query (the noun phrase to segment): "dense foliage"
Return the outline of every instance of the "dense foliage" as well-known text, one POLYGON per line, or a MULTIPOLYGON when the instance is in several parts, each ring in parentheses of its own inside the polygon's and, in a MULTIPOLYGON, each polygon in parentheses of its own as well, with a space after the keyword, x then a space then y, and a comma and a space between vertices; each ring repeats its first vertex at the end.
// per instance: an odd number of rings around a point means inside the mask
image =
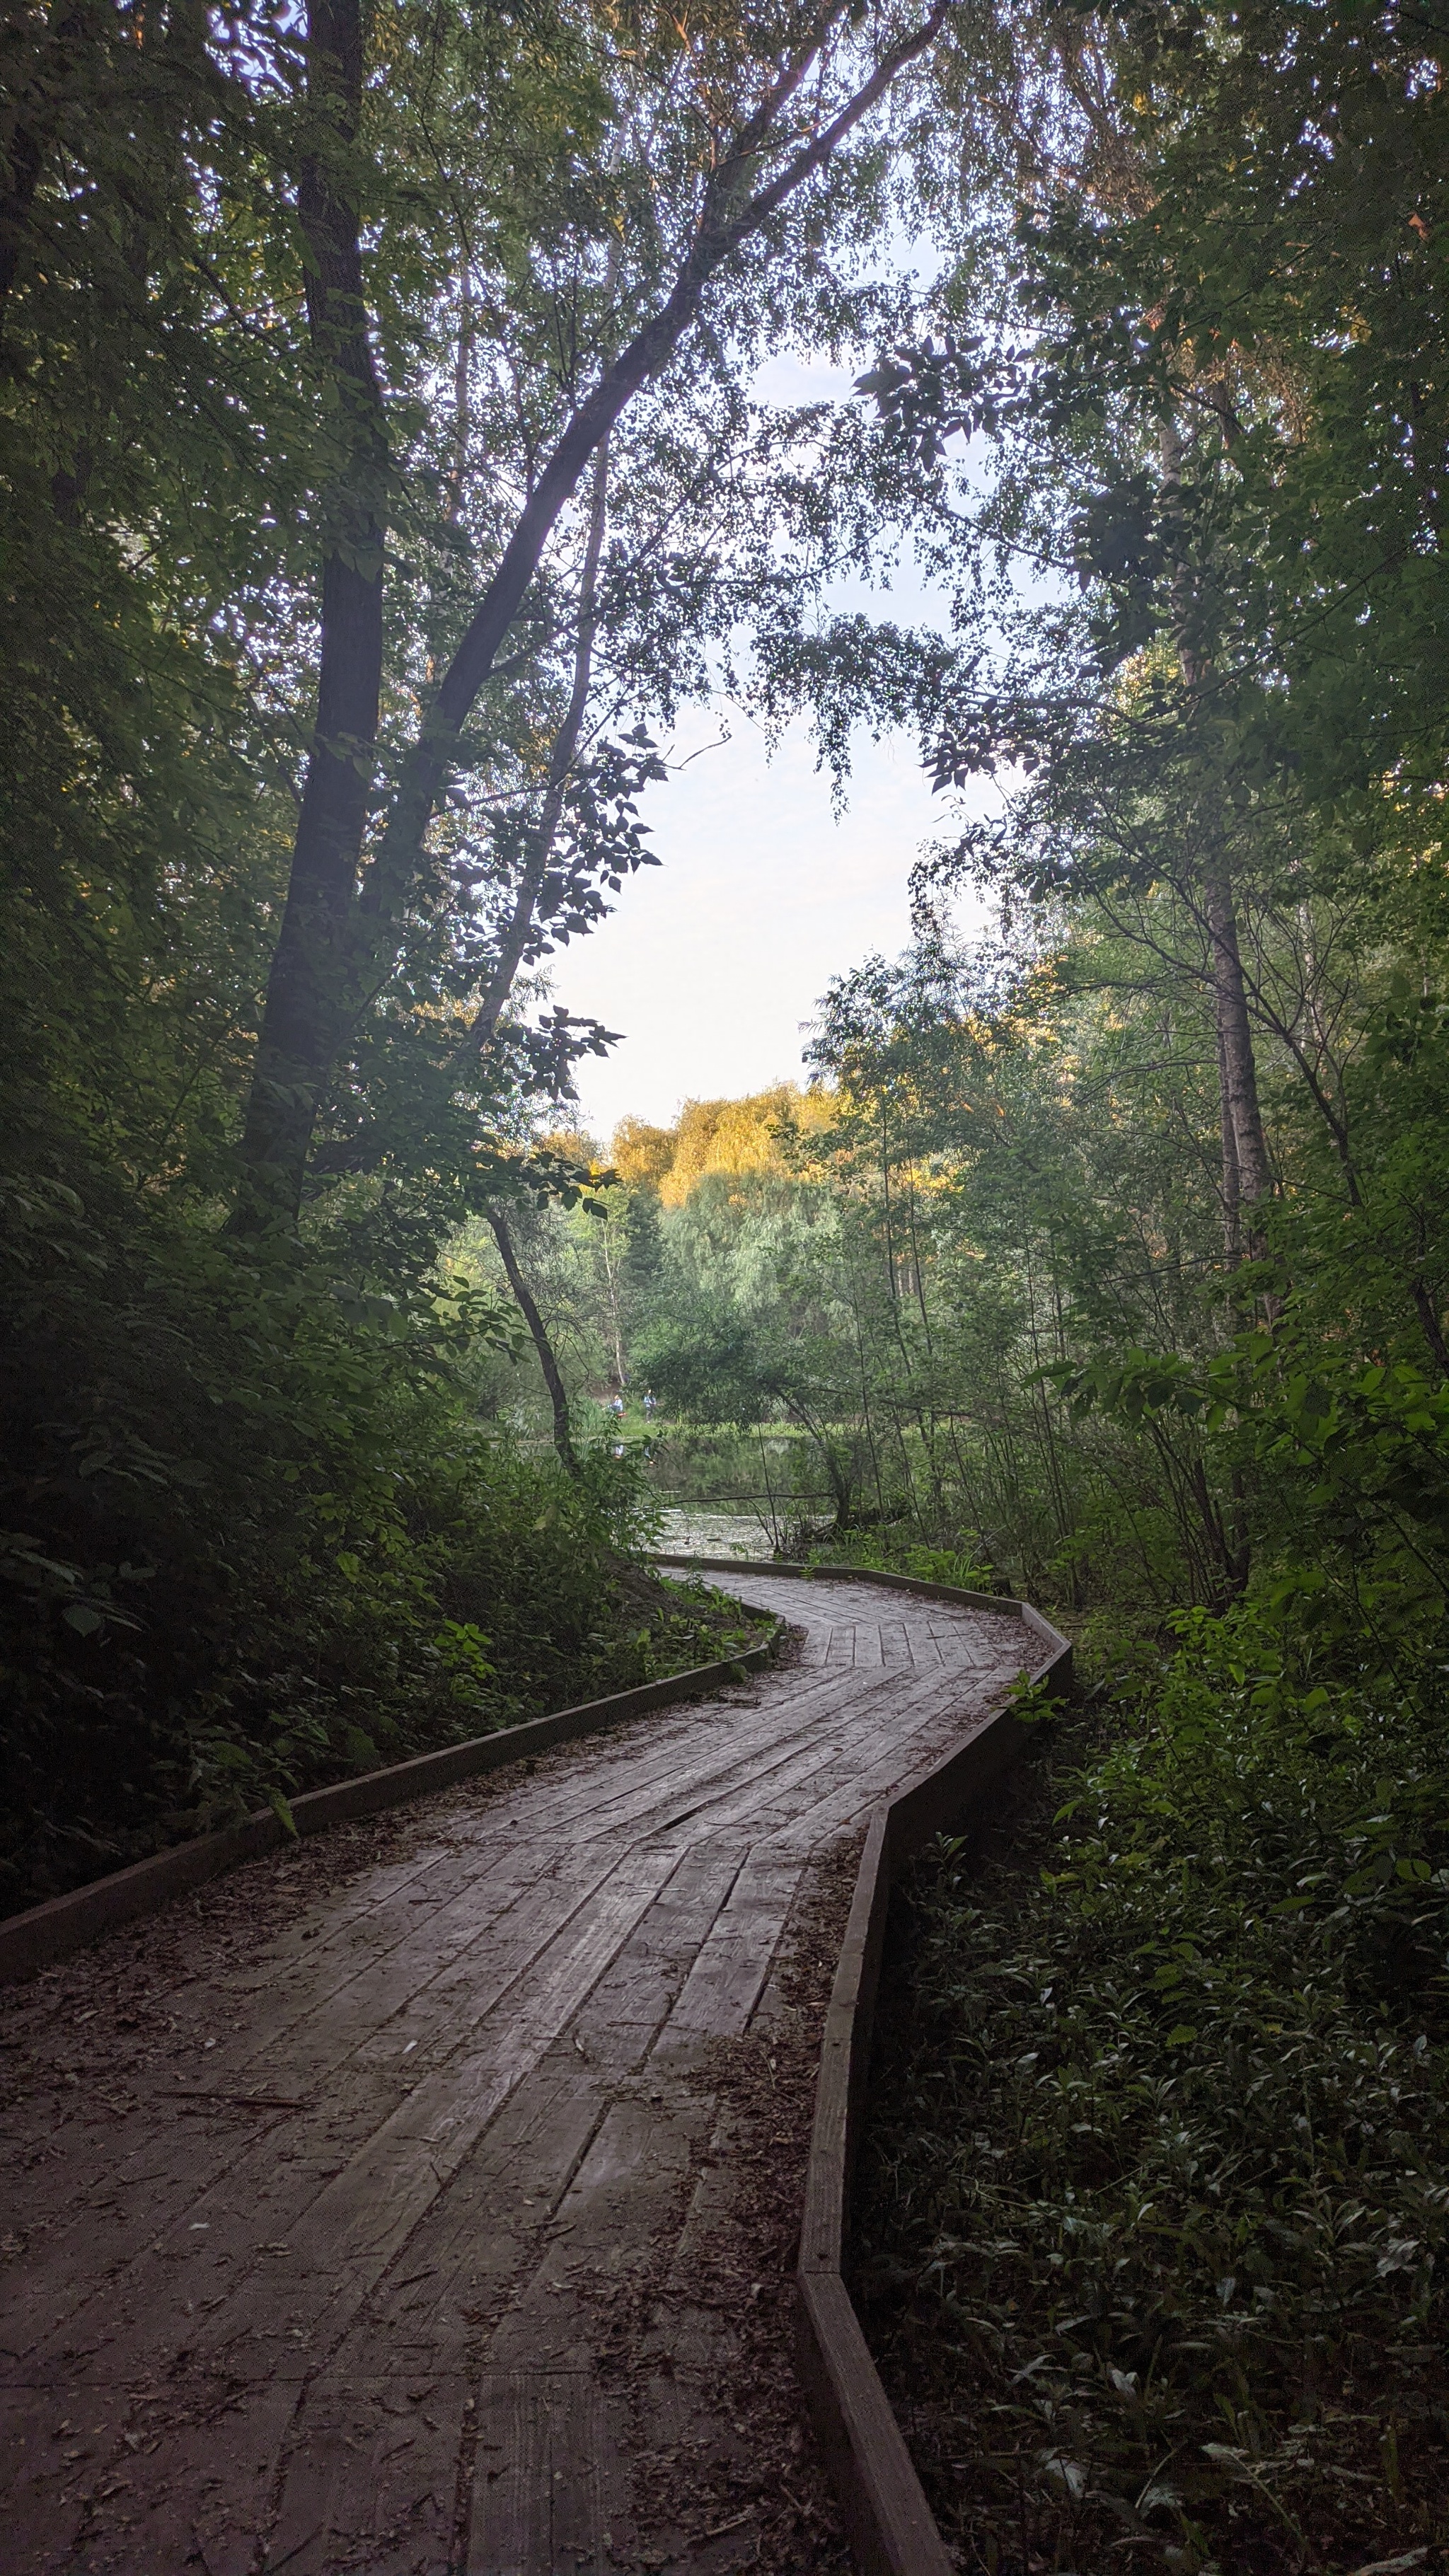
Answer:
POLYGON ((655 1510, 630 1461, 587 1447, 573 1476, 508 1441, 480 1407, 480 1357, 513 1329, 461 1274, 410 1301, 359 1287, 320 1254, 280 1270, 181 1223, 123 1226, 96 1185, 86 1205, 68 1185, 33 1180, 9 1195, 4 1285, 14 1325, 3 1369, 6 1418, 16 1440, 11 1529, 5 1533, 4 1754, 0 1893, 19 1904, 176 1838, 324 1781, 731 1651, 743 1632, 738 1613, 630 1563, 652 1534, 655 1510))
POLYGON ((1038 1867, 977 1883, 950 1853, 919 1881, 873 2151, 867 2283, 965 2563, 991 2571, 1102 2564, 1109 2549, 1175 2569, 1351 2568, 1446 2541, 1442 2328, 1444 1803, 1449 1764, 1449 990, 1445 984, 1445 85, 1441 28, 1424 15, 1273 4, 1259 9, 982 12, 973 67, 943 58, 940 84, 965 179, 958 255, 833 431, 838 458, 888 457, 954 621, 935 647, 843 617, 797 632, 775 678, 813 691, 832 753, 861 709, 914 716, 952 820, 917 868, 914 948, 840 978, 821 1008, 811 1097, 692 1105, 676 1129, 621 1131, 624 1331, 616 1363, 683 1422, 794 1485, 785 1543, 1022 1587, 1072 1625, 1097 1695, 1093 1730, 1058 1756, 1027 1846, 1038 1867), (964 938, 952 906, 966 893, 990 924, 964 938))
POLYGON ((922 868, 922 957, 841 987, 825 1039, 852 1096, 900 1102, 967 1181, 973 1240, 1007 1288, 1014 1455, 1034 1457, 1017 1561, 1082 1618, 1102 1692, 1096 1738, 1050 1767, 1021 1870, 970 1883, 948 1853, 917 1887, 912 2008, 874 2130, 868 2264, 944 2508, 975 2567, 1133 2563, 1226 2571, 1428 2564, 1447 2535, 1443 2374, 1445 1586, 1449 1577, 1442 651, 1445 395, 1442 30, 1408 14, 1287 8, 1042 20, 1003 37, 1014 71, 982 124, 1015 140, 1015 273, 965 279, 953 334, 891 354, 874 380, 887 430, 935 475, 952 420, 995 437, 1000 463, 981 528, 1077 576, 1081 607, 1057 595, 1015 617, 1010 665, 943 696, 933 723, 943 783, 1016 758, 1022 791, 922 868), (924 997, 942 967, 931 912, 966 878, 1007 896, 1006 994, 974 1018, 924 997))
POLYGON ((1026 1590, 1075 1627, 1093 1721, 1047 1757, 1026 1869, 977 1881, 950 1851, 918 1883, 892 2098, 873 2143, 869 2283, 967 2564, 1014 2576, 1115 2551, 1180 2571, 1341 2568, 1443 2544, 1444 1804, 1449 1778, 1449 881, 1446 877, 1446 73, 1433 12, 1310 3, 619 12, 544 0, 508 8, 80 2, 6 21, 0 203, 0 478, 7 631, 3 997, 5 1901, 54 1886, 246 1802, 694 1654, 731 1626, 631 1563, 656 1492, 755 1505, 777 1542, 1026 1590), (915 724, 944 819, 915 872, 912 948, 842 975, 820 1005, 811 1082, 621 1127, 611 1158, 570 1128, 570 1068, 609 1033, 548 1008, 546 964, 648 860, 645 810, 677 704, 724 681, 771 723, 807 705, 842 783, 857 722, 915 724), (832 588, 909 539, 935 591, 936 632, 875 620, 832 588), (789 414, 756 398, 758 362, 787 344, 860 362, 857 399, 789 414))
POLYGON ((1433 2564, 1423 2544, 1444 2538, 1449 2492, 1443 2349, 1449 2166, 1449 2023, 1446 2019, 1448 1749, 1441 1702, 1385 1678, 1355 1688, 1244 1608, 1223 1621, 1189 1613, 1165 1668, 1101 1729, 1054 1748, 1030 1807, 1011 1818, 1012 1862, 971 1871, 954 1845, 917 1869, 887 2010, 858 2256, 860 2290, 932 2490, 972 2569, 1104 2567, 1124 2545, 1147 2567, 1297 2570, 1433 2564))
POLYGON ((445 1247, 483 1211, 577 1204, 588 1172, 537 1142, 601 1028, 548 1007, 537 970, 560 941, 586 934, 648 852, 639 807, 672 709, 824 579, 836 542, 800 544, 798 495, 813 423, 748 398, 762 346, 887 328, 906 302, 872 256, 887 202, 895 85, 934 39, 941 16, 617 14, 543 0, 513 8, 83 0, 8 13, 0 43, 0 505, 6 676, 0 1182, 6 1211, 0 1584, 5 1888, 12 1905, 208 1819, 224 1792, 252 1798, 698 1648, 701 1608, 641 1594, 625 1560, 644 1528, 635 1487, 585 1442, 566 1468, 510 1446, 488 1371, 520 1346, 513 1295, 460 1280, 445 1247))

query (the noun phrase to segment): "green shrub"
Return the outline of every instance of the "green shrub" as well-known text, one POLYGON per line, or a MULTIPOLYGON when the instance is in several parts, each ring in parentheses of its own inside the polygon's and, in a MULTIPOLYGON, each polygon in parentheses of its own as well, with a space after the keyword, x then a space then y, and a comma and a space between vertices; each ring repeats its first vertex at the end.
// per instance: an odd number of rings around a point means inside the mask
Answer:
POLYGON ((1001 1589, 996 1572, 971 1533, 966 1533, 953 1545, 922 1544, 907 1523, 841 1534, 811 1548, 811 1562, 896 1572, 965 1590, 994 1591, 1001 1589))
POLYGON ((579 1478, 488 1433, 470 1390, 475 1358, 510 1342, 511 1312, 402 1263, 362 1265, 340 1230, 308 1249, 258 1256, 169 1211, 146 1209, 72 1163, 64 1176, 12 1184, 1 1262, 11 1329, 0 1367, 0 1907, 14 1908, 180 1836, 327 1780, 735 1650, 746 1631, 738 1610, 646 1575, 631 1562, 654 1513, 637 1463, 602 1446, 585 1454, 579 1478))
POLYGON ((1132 2566, 1195 2571, 1340 2570, 1449 2536, 1449 2417, 1444 2260, 1449 2234, 1449 1706, 1437 1664, 1319 1675, 1316 1646, 1263 1611, 1244 1607, 1223 1618, 1184 1613, 1176 1653, 1100 1745, 1049 1748, 1031 1810, 1013 1828, 1016 1862, 972 1873, 959 1844, 939 1845, 912 1881, 866 2164, 860 2284, 942 2509, 974 2570, 1132 2566))

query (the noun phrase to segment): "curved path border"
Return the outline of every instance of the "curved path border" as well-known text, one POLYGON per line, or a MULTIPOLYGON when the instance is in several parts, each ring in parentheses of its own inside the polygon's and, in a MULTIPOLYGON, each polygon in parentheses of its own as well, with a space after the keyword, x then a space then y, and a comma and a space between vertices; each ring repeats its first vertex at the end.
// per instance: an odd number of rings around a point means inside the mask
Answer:
MULTIPOLYGON (((289 1803, 298 1838, 373 1814, 601 1730, 635 1716, 709 1695, 747 1672, 764 1669, 776 1652, 781 1622, 776 1620, 761 1644, 727 1658, 443 1748, 303 1794, 289 1803)), ((287 1844, 290 1838, 280 1815, 269 1807, 224 1830, 189 1840, 0 1921, 0 1985, 53 1964, 104 1933, 154 1912, 169 1901, 287 1844)))
MULTIPOLYGON (((214 2576, 255 2576, 256 2548, 331 2566, 334 2531, 351 2566, 363 2539, 455 2524, 449 2567, 558 2569, 558 2552, 616 2563, 621 2514, 667 2528, 670 2563, 712 2572, 756 2507, 746 2477, 753 2397, 729 2398, 745 2269, 729 2248, 737 2125, 714 2053, 755 2023, 789 2050, 789 1993, 768 1984, 822 1825, 867 1831, 845 1939, 828 1937, 821 1964, 834 1989, 799 2026, 800 2155, 779 2215, 780 2325, 790 2316, 795 2212, 805 2210, 793 2284, 803 2373, 857 2555, 867 2570, 941 2576, 950 2565, 863 2338, 842 2274, 850 2178, 890 1882, 903 1858, 1001 1773, 1025 1736, 1001 1698, 1013 1673, 1065 1683, 1068 1645, 1024 1604, 856 1570, 719 1562, 745 1596, 807 1624, 806 1675, 779 1675, 742 1700, 717 1696, 706 1733, 631 1731, 561 1767, 516 1758, 714 1684, 710 1668, 315 1794, 308 1826, 363 1814, 510 1762, 519 1776, 501 1808, 444 1802, 430 1842, 287 1924, 255 1984, 249 1948, 195 1971, 181 1923, 180 1979, 134 1998, 162 2019, 137 2040, 103 2040, 96 2076, 134 2054, 141 2090, 99 2106, 128 2123, 122 2160, 80 2207, 43 2103, 28 2194, 40 2234, 17 2284, 6 2371, 39 2567, 51 2568, 58 2505, 118 2572, 180 2517, 205 2518, 214 2576), (54 2415, 92 2406, 114 2458, 92 2472, 54 2415), (678 2461, 666 2494, 628 2502, 623 2459, 678 2461), (872 1586, 941 1602, 940 1616, 879 1615, 861 1597, 872 1586), (621 2397, 613 2386, 616 2330, 638 2341, 638 2370, 621 2397), (168 2074, 178 2107, 217 2124, 198 2148, 166 2110, 168 2074), (504 2168, 526 2196, 493 2230, 504 2168), (540 2140, 560 2165, 536 2215, 540 2140), (839 1597, 796 1610, 802 1576, 839 1597), (707 2252, 725 2303, 700 2289, 707 2252), (803 2125, 818 2050, 809 2157, 803 2125)), ((75 2043, 57 1990, 38 2045, 57 2085, 77 2085, 96 2034, 75 2043)), ((164 1856, 194 1885, 249 1854, 224 1835, 164 1856)), ((175 1893, 143 1865, 118 1875, 126 1920, 175 1893)), ((102 1928, 84 1908, 61 1900, 59 1952, 102 1928)), ((795 2403, 787 2369, 777 2380, 793 2452, 795 2403)))
MULTIPOLYGON (((952 2562, 873 2360, 844 2277, 851 2179, 868 2078, 873 2023, 889 1897, 894 1879, 911 1856, 985 1794, 1008 1769, 1027 1741, 1027 1730, 1006 1709, 954 1754, 922 1771, 876 1810, 863 1854, 822 2038, 797 2277, 800 2367, 855 2555, 868 2576, 952 2576, 952 2562)), ((1018 1612, 1042 1650, 1028 1670, 1030 1682, 1062 1696, 1072 1685, 1072 1646, 1030 1604, 866 1569, 747 1564, 744 1560, 670 1558, 697 1568, 843 1577, 973 1607, 1018 1612)))

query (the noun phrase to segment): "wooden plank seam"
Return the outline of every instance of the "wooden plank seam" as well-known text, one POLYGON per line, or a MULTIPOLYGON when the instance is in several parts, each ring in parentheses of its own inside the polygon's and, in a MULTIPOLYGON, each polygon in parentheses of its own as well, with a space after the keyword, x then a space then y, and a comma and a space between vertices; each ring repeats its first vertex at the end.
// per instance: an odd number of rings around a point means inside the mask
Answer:
MULTIPOLYGON (((906 1860, 933 1835, 958 1819, 1013 1762, 1030 1734, 1007 1708, 947 1758, 934 1764, 876 1809, 868 1833, 825 2021, 807 2174, 797 2281, 798 2349, 802 2378, 857 2563, 866 2576, 952 2576, 953 2561, 930 2507, 856 2314, 844 2275, 852 2174, 868 2080, 873 2021, 891 1884, 906 1860)), ((1029 1672, 1029 1681, 1064 1696, 1071 1686, 1072 1646, 1032 1606, 922 1585, 937 1597, 1017 1612, 1048 1652, 1029 1672)))
MULTIPOLYGON (((825 2021, 797 2276, 801 2368, 859 2565, 871 2576, 949 2576, 951 2562, 873 2361, 843 2277, 851 2175, 869 2071, 870 2040, 891 1884, 909 1854, 960 1814, 1012 1761, 1027 1733, 1005 1710, 947 1757, 920 1771, 874 1811, 825 2021)), ((366 1814, 658 1707, 701 1696, 770 1659, 778 1642, 779 1622, 768 1642, 739 1656, 305 1795, 292 1808, 300 1832, 366 1814)), ((268 1809, 226 1832, 183 1845, 0 1924, 0 1980, 44 1963, 285 1841, 281 1821, 268 1809)), ((694 1559, 727 1572, 809 1572, 815 1579, 865 1582, 1018 1617, 1049 1651, 1028 1678, 1065 1690, 1070 1680, 1071 1648, 1029 1604, 855 1568, 802 1569, 694 1559)))
MULTIPOLYGON (((783 1623, 777 1619, 763 1643, 740 1654, 395 1764, 298 1796, 289 1807, 299 1837, 376 1812, 600 1730, 636 1715, 712 1694, 743 1674, 764 1669, 776 1653, 783 1623)), ((153 1913, 165 1903, 289 1842, 281 1818, 269 1807, 220 1832, 192 1839, 0 1921, 0 1984, 33 1974, 114 1928, 153 1913)))

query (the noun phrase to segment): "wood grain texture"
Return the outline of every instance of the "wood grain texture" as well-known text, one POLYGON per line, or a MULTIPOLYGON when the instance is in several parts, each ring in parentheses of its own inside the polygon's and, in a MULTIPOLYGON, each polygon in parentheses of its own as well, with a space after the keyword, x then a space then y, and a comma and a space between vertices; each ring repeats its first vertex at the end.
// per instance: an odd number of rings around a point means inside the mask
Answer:
MULTIPOLYGON (((740 1671, 761 1669, 770 1660, 774 1641, 765 1641, 729 1661, 713 1663, 456 1744, 304 1794, 292 1801, 291 1812, 298 1837, 367 1815, 610 1727, 643 1711, 706 1696, 740 1671)), ((280 1818, 268 1808, 233 1827, 183 1843, 0 1921, 0 1982, 30 1974, 89 1942, 270 1850, 283 1848, 288 1838, 280 1818)))
MULTIPOLYGON (((962 1731, 961 1741, 893 1786, 874 1812, 864 1848, 822 2035, 797 2276, 800 2373, 845 2514, 855 2559, 868 2576, 950 2576, 951 2562, 879 2377, 844 2281, 853 2159, 869 2074, 871 2036, 891 1882, 898 1868, 932 1835, 957 1822, 1015 1759, 1027 1730, 1000 1706, 984 1724, 962 1731)), ((1072 1646, 1029 1605, 1017 1604, 1027 1645, 1023 1677, 1060 1697, 1071 1687, 1072 1646)))
MULTIPOLYGON (((869 1585, 750 1571, 737 1588, 806 1632, 799 1662, 437 1798, 416 1814, 408 1848, 318 1892, 258 1948, 175 1974, 161 1999, 174 2042, 103 2131, 58 2117, 52 2134, 3 2123, 5 2226, 24 2245, 0 2289, 0 2406, 8 2433, 0 2482, 7 2576, 135 2576, 176 2567, 248 2576, 285 2566, 300 2576, 586 2576, 644 2565, 666 2576, 726 2576, 753 2563, 751 2517, 690 2523, 690 2464, 727 2462, 738 2432, 722 2411, 736 2320, 693 2301, 704 2251, 736 2185, 715 2066, 752 2031, 811 1866, 848 1843, 898 1790, 927 1815, 930 1779, 986 1732, 1026 1657, 1018 1613, 882 1595, 869 1585), (626 2392, 611 2361, 624 2318, 653 2360, 626 2392)), ((879 1930, 872 1919, 848 1937, 854 2005, 834 2004, 822 2040, 839 2069, 836 2171, 848 2164, 854 2038, 879 1930)), ((806 2221, 828 2326, 841 2211, 813 2201, 806 2221)), ((880 2417, 852 2353, 855 2429, 880 2417)))

